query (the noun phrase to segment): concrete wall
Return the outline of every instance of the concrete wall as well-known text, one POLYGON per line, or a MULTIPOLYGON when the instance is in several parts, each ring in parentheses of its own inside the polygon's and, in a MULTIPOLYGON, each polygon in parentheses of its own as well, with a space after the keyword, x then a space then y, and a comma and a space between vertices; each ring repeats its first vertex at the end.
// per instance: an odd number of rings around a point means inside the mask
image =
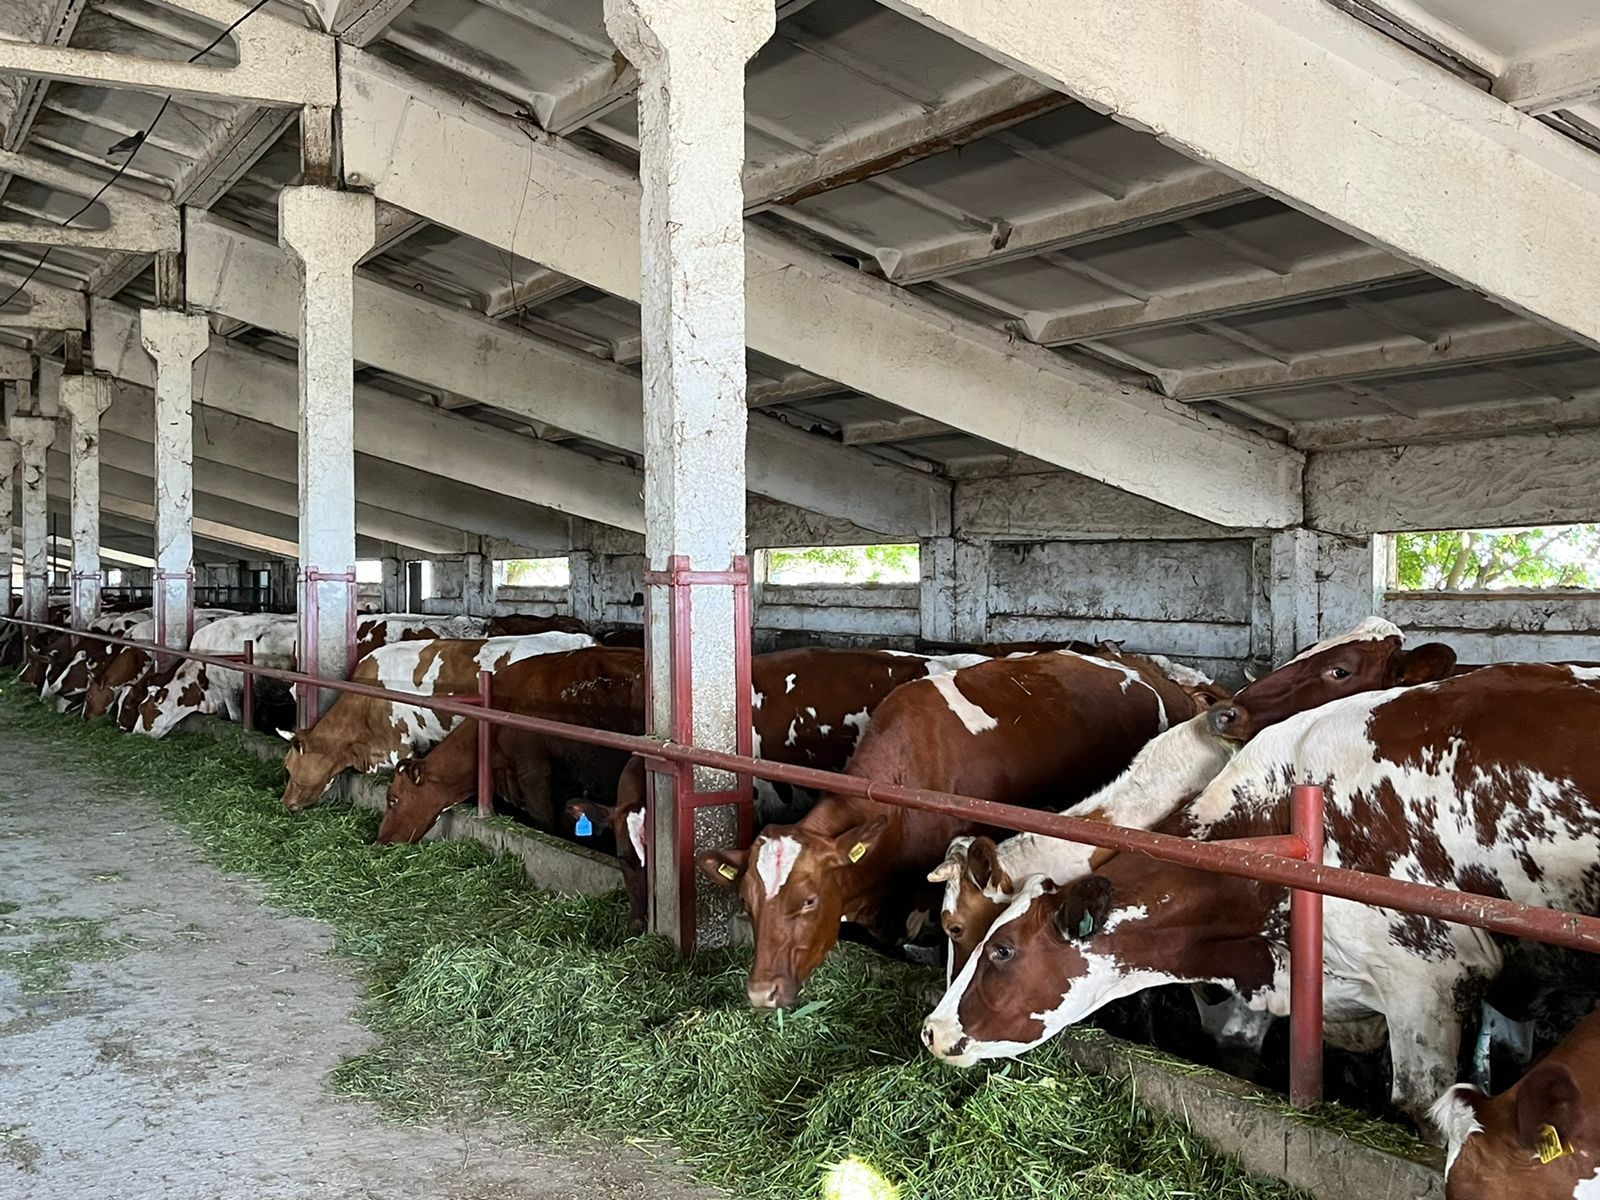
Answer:
POLYGON ((999 542, 990 546, 987 597, 987 637, 995 641, 1119 639, 1129 649, 1167 654, 1225 680, 1237 680, 1253 653, 1252 629, 1255 607, 1254 540, 1238 539, 999 542))

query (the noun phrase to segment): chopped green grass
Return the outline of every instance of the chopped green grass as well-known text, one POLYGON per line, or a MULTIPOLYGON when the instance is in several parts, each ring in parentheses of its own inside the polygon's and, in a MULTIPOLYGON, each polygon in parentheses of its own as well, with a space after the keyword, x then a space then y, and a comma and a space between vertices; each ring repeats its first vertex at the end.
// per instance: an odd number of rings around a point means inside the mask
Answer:
POLYGON ((373 846, 377 815, 332 804, 295 817, 279 804, 282 769, 253 757, 240 741, 175 737, 158 743, 56 715, 9 682, 0 686, 0 723, 53 739, 66 759, 102 770, 159 798, 217 864, 264 880, 275 903, 332 924, 339 950, 360 962, 371 985, 366 1019, 383 1041, 335 1072, 334 1087, 379 1102, 400 1120, 468 1110, 518 1117, 548 1136, 592 1136, 661 1146, 707 1180, 753 1197, 825 1197, 841 1194, 909 1199, 1275 1200, 1299 1195, 1282 1182, 1249 1176, 1171 1119, 1144 1108, 1127 1083, 1079 1071, 1059 1044, 997 1069, 953 1070, 920 1053, 914 1036, 938 979, 933 973, 843 945, 807 985, 807 1005, 781 1019, 748 1009, 742 992, 748 952, 711 951, 685 963, 663 938, 628 938, 621 897, 587 898, 542 892, 528 886, 521 862, 461 840, 395 848, 373 846))
POLYGON ((0 974, 13 975, 23 993, 55 992, 66 988, 73 964, 113 959, 127 953, 128 943, 103 935, 103 921, 85 918, 52 918, 34 922, 22 922, 7 918, 0 923, 0 974), (6 945, 18 940, 20 945, 6 945))

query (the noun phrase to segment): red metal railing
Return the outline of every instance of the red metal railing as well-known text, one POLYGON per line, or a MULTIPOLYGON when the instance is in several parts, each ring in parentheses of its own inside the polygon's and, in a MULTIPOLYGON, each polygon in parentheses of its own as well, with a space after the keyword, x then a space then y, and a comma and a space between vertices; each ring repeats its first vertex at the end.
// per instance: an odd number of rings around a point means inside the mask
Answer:
MULTIPOLYGON (((1204 842, 927 789, 910 788, 856 777, 484 708, 482 697, 426 697, 346 681, 319 679, 297 672, 238 663, 192 652, 169 651, 175 655, 270 678, 429 709, 447 715, 605 747, 643 756, 665 770, 664 764, 698 766, 950 816, 963 821, 1041 835, 1144 856, 1181 866, 1281 886, 1291 890, 1291 917, 1302 916, 1292 942, 1303 952, 1291 958, 1291 1006, 1303 1014, 1290 1037, 1299 1072, 1294 1087, 1297 1103, 1312 1103, 1321 1093, 1311 1085, 1320 1072, 1322 1011, 1319 1003, 1322 979, 1319 897, 1329 896, 1600 954, 1600 918, 1322 865, 1322 788, 1296 788, 1291 800, 1291 833, 1273 838, 1204 842)), ((158 647, 103 634, 79 635, 151 651, 158 647)), ((15 618, 0 618, 20 626, 72 633, 70 628, 15 618)))

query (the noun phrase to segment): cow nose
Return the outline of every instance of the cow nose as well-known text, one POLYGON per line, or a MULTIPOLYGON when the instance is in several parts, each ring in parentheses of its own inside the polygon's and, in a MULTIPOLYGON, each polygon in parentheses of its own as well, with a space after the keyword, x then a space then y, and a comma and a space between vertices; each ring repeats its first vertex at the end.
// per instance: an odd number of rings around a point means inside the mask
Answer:
POLYGON ((921 1036, 924 1046, 937 1057, 952 1060, 958 1059, 972 1046, 970 1037, 961 1032, 958 1025, 952 1028, 950 1022, 930 1017, 923 1025, 921 1036))
POLYGON ((754 1007, 764 1009, 788 1008, 792 1006, 798 988, 787 980, 752 980, 747 983, 747 996, 750 1004, 754 1007))

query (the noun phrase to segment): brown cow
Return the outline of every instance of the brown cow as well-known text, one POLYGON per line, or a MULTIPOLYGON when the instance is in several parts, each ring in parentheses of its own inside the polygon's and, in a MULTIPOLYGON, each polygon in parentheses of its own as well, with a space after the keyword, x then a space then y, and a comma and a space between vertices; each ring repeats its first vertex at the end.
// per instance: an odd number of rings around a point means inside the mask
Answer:
POLYGON ((1235 694, 1230 703, 1214 707, 1209 716, 1216 732, 1234 741, 1245 742, 1261 730, 1293 715, 1346 696, 1398 686, 1429 682, 1450 676, 1455 668, 1456 652, 1444 643, 1427 643, 1408 651, 1403 648, 1403 633, 1397 626, 1379 617, 1369 617, 1344 636, 1320 642, 1235 694))
POLYGON ((1569 1035, 1510 1089, 1492 1098, 1470 1085, 1453 1086, 1435 1105, 1432 1116, 1446 1140, 1446 1200, 1569 1200, 1600 1195, 1600 1027, 1600 1011, 1583 1019, 1569 1035))
POLYGON ((554 632, 585 634, 590 632, 586 624, 578 618, 564 615, 544 615, 515 613, 491 618, 485 634, 490 637, 513 636, 528 636, 541 633, 554 632))
MULTIPOLYGON (((885 700, 847 771, 857 777, 1037 808, 1089 793, 1114 778, 1146 742, 1173 722, 1190 719, 1201 707, 1193 687, 1178 684, 1151 660, 1109 651, 1095 657, 1060 651, 993 661, 903 686, 885 700)), ((767 827, 748 851, 718 851, 701 857, 701 869, 713 880, 736 883, 755 928, 757 949, 746 992, 757 1007, 786 1007, 838 939, 841 920, 864 927, 886 944, 896 944, 912 926, 907 921, 927 895, 926 876, 955 836, 987 831, 975 822, 831 793, 795 825, 767 827)))
MULTIPOLYGON (((643 652, 635 649, 595 647, 531 658, 500 669, 494 679, 494 707, 510 712, 623 733, 642 733, 645 689, 643 652)), ((630 754, 501 727, 491 727, 497 793, 513 800, 540 828, 555 830, 556 817, 551 794, 551 768, 558 763, 595 795, 613 796, 630 754)), ((468 719, 455 728, 424 759, 408 758, 398 765, 377 839, 380 844, 420 841, 445 809, 469 797, 476 788, 477 723, 468 719)))

